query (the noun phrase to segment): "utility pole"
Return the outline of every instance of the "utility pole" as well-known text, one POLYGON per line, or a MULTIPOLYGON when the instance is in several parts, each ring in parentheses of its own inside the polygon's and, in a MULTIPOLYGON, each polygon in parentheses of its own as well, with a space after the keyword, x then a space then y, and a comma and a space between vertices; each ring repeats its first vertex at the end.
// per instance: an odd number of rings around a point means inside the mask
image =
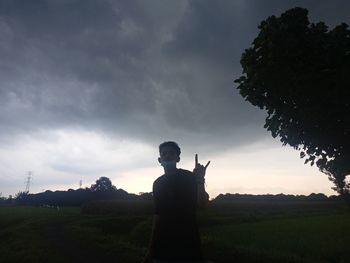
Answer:
POLYGON ((28 171, 26 174, 26 185, 25 192, 29 193, 30 189, 30 186, 33 180, 33 175, 32 171, 28 171))
POLYGON ((80 180, 79 183, 79 187, 81 190, 82 186, 82 180, 80 180))

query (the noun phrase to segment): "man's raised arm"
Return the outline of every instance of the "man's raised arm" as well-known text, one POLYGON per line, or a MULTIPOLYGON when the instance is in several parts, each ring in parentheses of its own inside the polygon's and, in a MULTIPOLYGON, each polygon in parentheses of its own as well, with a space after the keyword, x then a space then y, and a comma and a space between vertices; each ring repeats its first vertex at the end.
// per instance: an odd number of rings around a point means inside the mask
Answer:
POLYGON ((195 167, 193 171, 194 174, 196 178, 197 186, 197 206, 201 208, 205 207, 208 205, 209 201, 209 196, 207 192, 205 190, 205 176, 206 170, 210 163, 210 161, 204 166, 199 163, 198 160, 198 154, 196 154, 195 157, 195 167))

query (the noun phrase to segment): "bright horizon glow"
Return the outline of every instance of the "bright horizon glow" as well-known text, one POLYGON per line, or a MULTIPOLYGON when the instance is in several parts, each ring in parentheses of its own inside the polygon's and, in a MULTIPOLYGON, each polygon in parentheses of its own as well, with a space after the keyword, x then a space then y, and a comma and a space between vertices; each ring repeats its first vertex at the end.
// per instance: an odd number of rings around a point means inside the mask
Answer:
MULTIPOLYGON (((14 144, 3 147, 0 151, 1 159, 0 168, 7 173, 0 175, 1 185, 0 193, 4 196, 13 195, 19 191, 24 191, 25 171, 33 171, 34 177, 30 192, 41 192, 45 190, 60 190, 77 189, 81 179, 83 188, 88 187, 102 176, 109 177, 117 188, 121 188, 130 193, 151 192, 153 181, 163 173, 162 167, 157 163, 158 153, 158 148, 138 141, 124 139, 113 139, 101 134, 94 132, 67 130, 59 130, 45 133, 45 136, 39 134, 36 139, 29 137, 23 137, 14 144)), ((241 147, 235 148, 217 155, 199 152, 199 161, 205 164, 208 160, 212 160, 206 175, 207 191, 212 199, 221 193, 260 194, 280 194, 308 195, 312 193, 337 194, 331 189, 332 185, 325 174, 320 173, 317 168, 306 164, 300 159, 297 151, 288 146, 282 147, 279 141, 273 138, 241 147)), ((185 145, 180 145, 182 151, 181 160, 177 167, 192 170, 194 166, 194 152, 185 145)))

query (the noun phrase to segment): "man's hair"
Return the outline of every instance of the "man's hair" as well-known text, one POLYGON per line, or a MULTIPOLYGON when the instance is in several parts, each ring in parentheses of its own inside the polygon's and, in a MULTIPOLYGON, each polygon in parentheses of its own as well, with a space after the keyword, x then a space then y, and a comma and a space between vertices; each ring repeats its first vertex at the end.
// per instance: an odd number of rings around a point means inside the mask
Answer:
POLYGON ((173 141, 167 141, 162 143, 159 146, 159 153, 161 153, 162 148, 165 147, 170 147, 174 149, 179 156, 181 154, 181 150, 177 143, 173 141))

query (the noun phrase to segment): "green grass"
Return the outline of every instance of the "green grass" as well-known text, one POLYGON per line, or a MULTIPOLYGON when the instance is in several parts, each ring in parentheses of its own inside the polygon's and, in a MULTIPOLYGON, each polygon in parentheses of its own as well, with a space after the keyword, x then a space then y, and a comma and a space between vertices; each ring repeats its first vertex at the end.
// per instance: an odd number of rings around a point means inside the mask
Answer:
MULTIPOLYGON (((326 262, 348 262, 347 248, 350 241, 350 213, 339 205, 334 206, 315 204, 288 204, 240 203, 229 202, 212 205, 206 210, 199 213, 199 222, 204 252, 207 258, 217 263, 230 262, 293 262, 297 263, 326 262)), ((149 214, 141 215, 138 209, 134 214, 129 208, 124 216, 119 209, 116 214, 110 211, 106 214, 92 214, 81 213, 80 208, 62 208, 58 211, 50 208, 7 206, 0 206, 0 263, 17 262, 68 262, 140 262, 145 254, 151 230, 152 218, 149 214)))
POLYGON ((0 208, 0 262, 44 262, 48 260, 51 262, 61 262, 54 259, 55 252, 48 241, 49 234, 45 235, 43 233, 51 224, 55 224, 59 220, 66 219, 80 213, 78 209, 66 209, 57 217, 57 210, 50 209, 27 207, 21 207, 5 206, 0 208))
POLYGON ((146 252, 145 248, 132 244, 130 234, 138 223, 145 221, 150 222, 149 217, 117 216, 119 217, 85 215, 80 213, 80 208, 62 208, 58 211, 50 208, 22 207, 8 206, 4 207, 0 207, 0 262, 95 262, 106 262, 110 261, 121 262, 139 262, 143 257, 146 252))
POLYGON ((263 256, 268 259, 270 254, 270 261, 274 258, 292 262, 348 262, 347 253, 347 245, 350 241, 350 227, 349 229, 350 218, 350 214, 338 214, 336 215, 326 215, 306 217, 301 217, 290 219, 276 219, 259 222, 255 222, 214 226, 203 231, 203 240, 208 249, 208 257, 215 258, 219 256, 211 247, 220 247, 224 254, 229 254, 229 251, 233 251, 237 254, 248 254, 239 256, 248 258, 244 259, 251 262, 260 262, 259 260, 255 261, 249 257, 255 254, 263 256))

